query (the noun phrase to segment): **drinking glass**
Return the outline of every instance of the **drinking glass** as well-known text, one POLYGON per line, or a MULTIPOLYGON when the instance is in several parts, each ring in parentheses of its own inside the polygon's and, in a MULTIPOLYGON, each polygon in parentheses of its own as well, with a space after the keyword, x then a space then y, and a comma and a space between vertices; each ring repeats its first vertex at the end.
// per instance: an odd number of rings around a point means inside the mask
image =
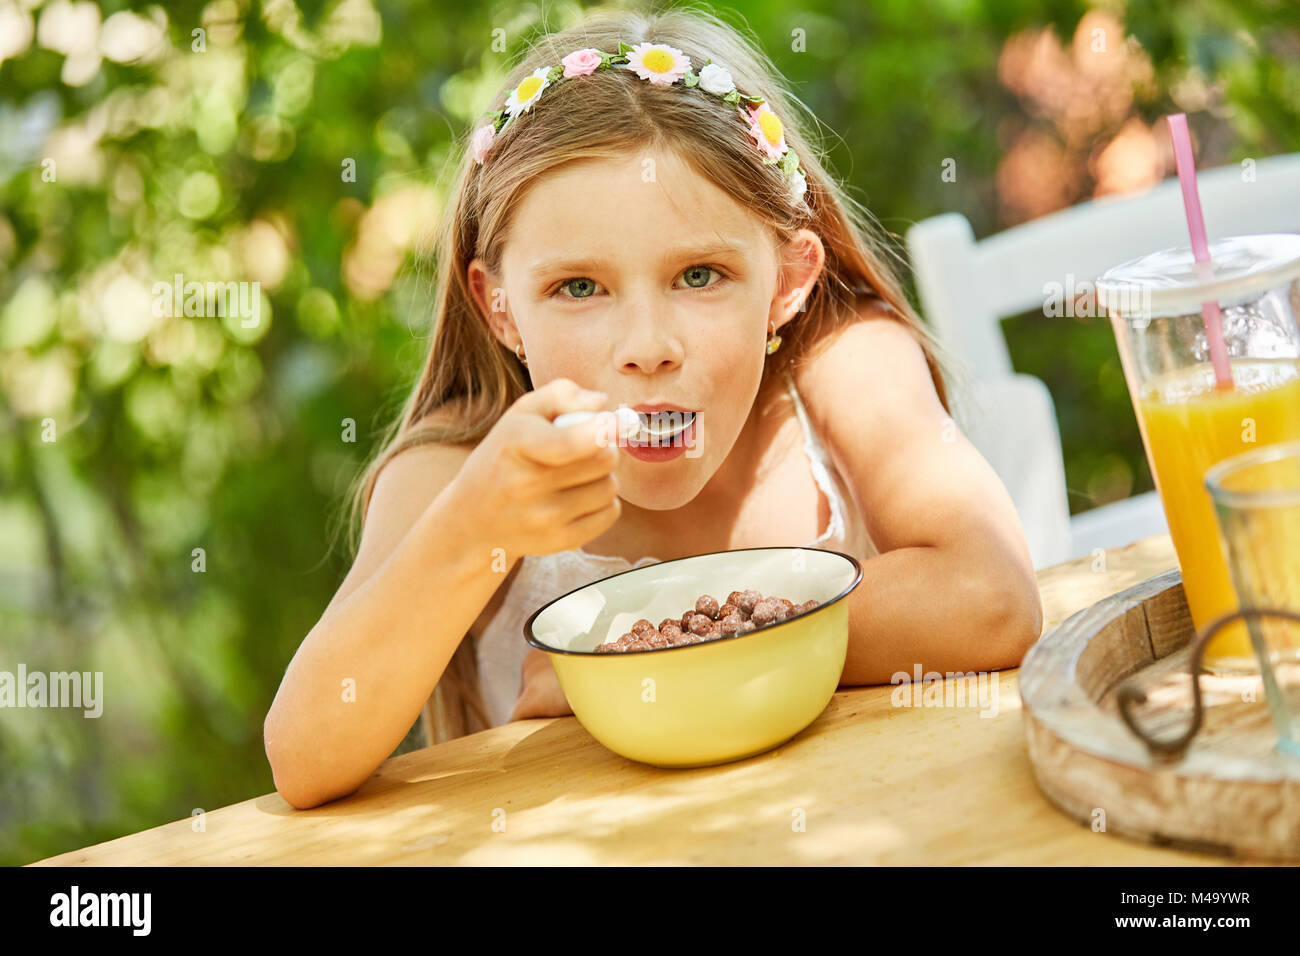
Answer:
MULTIPOLYGON (((1198 633, 1238 606, 1205 478, 1209 467, 1243 452, 1300 438, 1300 234, 1234 236, 1209 244, 1211 269, 1197 268, 1190 246, 1165 250, 1111 268, 1097 280, 1098 302, 1110 315, 1122 365, 1150 467, 1167 518, 1192 619, 1198 633), (1232 381, 1224 383, 1213 365, 1208 317, 1217 305, 1232 381)), ((1258 665, 1247 625, 1239 618, 1222 627, 1205 650, 1205 668, 1222 673, 1254 673, 1258 665)))
POLYGON ((1211 467, 1205 481, 1213 500, 1224 549, 1240 608, 1265 611, 1245 619, 1258 662, 1267 702, 1277 730, 1281 749, 1300 756, 1300 442, 1288 442, 1246 452, 1211 467))

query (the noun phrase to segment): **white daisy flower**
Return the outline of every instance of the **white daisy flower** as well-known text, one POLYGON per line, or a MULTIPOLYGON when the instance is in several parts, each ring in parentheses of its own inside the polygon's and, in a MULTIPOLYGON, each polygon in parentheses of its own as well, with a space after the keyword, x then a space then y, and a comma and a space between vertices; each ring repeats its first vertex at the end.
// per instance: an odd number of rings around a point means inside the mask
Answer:
POLYGON ((708 63, 699 72, 699 86, 705 91, 711 94, 722 96, 732 92, 735 88, 733 77, 725 68, 713 63, 708 63))
POLYGON ((551 71, 551 67, 543 67, 537 69, 529 76, 522 80, 506 99, 505 108, 511 118, 529 110, 545 88, 550 85, 548 75, 551 71))
POLYGON ((690 59, 682 51, 663 44, 653 44, 644 42, 637 45, 627 52, 628 61, 627 68, 632 70, 641 78, 659 85, 670 85, 681 79, 690 68, 690 59))

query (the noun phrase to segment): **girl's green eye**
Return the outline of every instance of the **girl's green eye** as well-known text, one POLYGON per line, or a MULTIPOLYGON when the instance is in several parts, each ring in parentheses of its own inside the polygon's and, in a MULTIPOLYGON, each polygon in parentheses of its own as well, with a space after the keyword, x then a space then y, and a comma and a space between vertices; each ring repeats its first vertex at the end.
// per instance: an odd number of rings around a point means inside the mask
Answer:
MULTIPOLYGON (((710 289, 716 287, 725 277, 720 270, 708 265, 697 265, 688 268, 681 273, 688 287, 696 289, 710 289), (711 283, 710 280, 715 277, 720 281, 711 283)), ((562 282, 552 295, 563 298, 582 299, 594 296, 599 284, 588 277, 575 277, 562 282)))
POLYGON ((688 285, 694 288, 700 288, 707 287, 710 274, 715 271, 709 266, 693 266, 684 271, 682 275, 684 276, 688 285))
POLYGON ((568 292, 568 297, 577 298, 583 298, 588 297, 594 294, 595 283, 587 277, 581 277, 568 280, 560 287, 568 292))

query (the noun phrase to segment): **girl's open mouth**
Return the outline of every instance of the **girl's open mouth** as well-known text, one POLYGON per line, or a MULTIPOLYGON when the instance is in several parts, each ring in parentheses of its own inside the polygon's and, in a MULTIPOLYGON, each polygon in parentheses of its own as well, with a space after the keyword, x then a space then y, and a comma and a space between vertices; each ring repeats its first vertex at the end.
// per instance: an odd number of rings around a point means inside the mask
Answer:
POLYGON ((676 409, 652 413, 639 412, 642 428, 637 434, 626 440, 625 447, 632 456, 643 461, 658 462, 672 460, 682 455, 687 448, 694 447, 698 412, 683 412, 676 409))

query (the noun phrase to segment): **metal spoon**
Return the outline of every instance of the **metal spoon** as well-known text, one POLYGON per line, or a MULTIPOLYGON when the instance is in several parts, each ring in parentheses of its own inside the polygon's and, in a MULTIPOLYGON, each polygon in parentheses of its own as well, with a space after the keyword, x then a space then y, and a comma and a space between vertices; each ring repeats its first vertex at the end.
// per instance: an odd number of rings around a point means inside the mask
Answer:
MULTIPOLYGON (((653 439, 661 441, 685 430, 693 422, 693 417, 685 422, 665 428, 654 428, 644 423, 640 414, 625 406, 620 406, 616 411, 622 426, 621 433, 624 437, 631 438, 635 437, 636 441, 647 442, 653 439)), ((586 421, 600 413, 595 411, 579 411, 560 414, 552 421, 558 427, 566 427, 586 421)))
POLYGON ((640 431, 641 440, 648 441, 652 439, 661 441, 672 437, 686 430, 694 422, 694 415, 692 415, 683 422, 669 426, 658 428, 654 428, 649 425, 642 423, 640 431))

